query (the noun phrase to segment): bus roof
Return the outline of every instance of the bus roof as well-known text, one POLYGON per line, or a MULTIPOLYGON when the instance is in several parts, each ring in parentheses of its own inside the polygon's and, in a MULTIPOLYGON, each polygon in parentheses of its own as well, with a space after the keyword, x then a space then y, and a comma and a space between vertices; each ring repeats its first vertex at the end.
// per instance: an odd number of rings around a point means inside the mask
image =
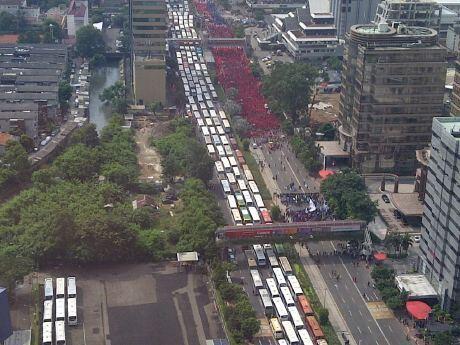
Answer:
POLYGON ((42 339, 44 344, 47 343, 51 344, 52 342, 52 334, 53 336, 52 327, 52 322, 43 322, 42 327, 42 339))
POLYGON ((299 341, 299 340, 292 324, 291 321, 283 321, 282 324, 282 326, 284 330, 289 343, 294 343, 299 341))
POLYGON ((59 296, 64 297, 65 293, 65 278, 60 277, 62 278, 56 278, 56 294, 57 298, 59 296))
POLYGON ((53 278, 45 278, 44 283, 44 291, 45 297, 46 299, 51 298, 54 296, 53 282, 53 278))
POLYGON ((76 296, 77 291, 76 290, 76 278, 74 277, 68 277, 67 280, 67 289, 68 297, 71 296, 76 296))
POLYGON ((299 328, 298 333, 303 345, 315 345, 315 344, 311 338, 307 330, 305 329, 300 329, 299 328))
POLYGON ((65 340, 66 339, 65 334, 65 321, 56 321, 55 323, 56 341, 56 342, 65 340))

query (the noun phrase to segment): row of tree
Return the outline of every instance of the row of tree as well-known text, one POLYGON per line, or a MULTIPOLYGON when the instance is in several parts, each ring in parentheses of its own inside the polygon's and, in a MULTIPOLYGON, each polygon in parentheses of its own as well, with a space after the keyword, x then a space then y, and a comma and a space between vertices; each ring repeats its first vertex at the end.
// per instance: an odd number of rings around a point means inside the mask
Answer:
POLYGON ((343 170, 343 171, 330 176, 321 183, 321 192, 325 197, 330 208, 339 219, 361 219, 368 223, 374 219, 377 213, 376 202, 372 201, 366 191, 366 187, 363 179, 357 172, 350 170, 343 170))
POLYGON ((385 241, 385 247, 397 255, 400 255, 407 252, 409 248, 409 247, 413 245, 413 241, 410 235, 406 233, 402 234, 393 232, 386 236, 385 241))
POLYGON ((408 296, 408 292, 400 292, 397 287, 395 283, 395 274, 394 270, 389 268, 385 266, 379 266, 375 265, 371 273, 371 276, 375 282, 375 284, 380 293, 382 299, 386 304, 390 308, 395 310, 400 309, 404 306, 408 296))
POLYGON ((303 137, 299 134, 294 134, 291 138, 290 142, 292 149, 296 156, 311 174, 317 174, 319 170, 321 170, 322 165, 320 161, 320 149, 315 143, 312 137, 308 136, 303 137))

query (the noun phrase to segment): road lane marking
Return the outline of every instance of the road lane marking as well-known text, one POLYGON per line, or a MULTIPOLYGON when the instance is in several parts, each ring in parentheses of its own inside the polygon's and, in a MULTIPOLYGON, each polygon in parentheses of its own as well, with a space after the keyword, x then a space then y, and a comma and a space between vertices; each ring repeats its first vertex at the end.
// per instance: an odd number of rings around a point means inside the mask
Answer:
POLYGON ((371 334, 372 334, 372 330, 371 330, 370 326, 367 326, 371 334))
POLYGON ((358 310, 360 315, 363 316, 361 310, 358 310))
POLYGON ((357 328, 360 334, 362 334, 362 332, 359 326, 357 326, 357 328))
POLYGON ((393 331, 390 324, 388 327, 389 328, 392 333, 393 331))
MULTIPOLYGON (((351 299, 354 304, 355 302, 353 295, 352 297, 351 295, 351 299)), ((359 311, 360 311, 360 310, 359 309, 359 311)))
MULTIPOLYGON (((357 290, 359 295, 363 302, 366 306, 367 307, 366 301, 365 301, 360 292, 358 287, 357 287, 356 283, 354 283, 351 275, 343 261, 341 257, 339 255, 339 259, 347 274, 357 290)), ((385 340, 388 345, 392 345, 391 344, 384 333, 380 326, 374 318, 373 319, 378 328, 382 334, 385 340)), ((334 250, 336 250, 336 249, 332 241, 330 241, 331 244, 334 250)), ((370 329, 369 325, 368 328, 370 329)))
POLYGON ((348 310, 349 313, 352 318, 352 314, 350 310, 348 310))

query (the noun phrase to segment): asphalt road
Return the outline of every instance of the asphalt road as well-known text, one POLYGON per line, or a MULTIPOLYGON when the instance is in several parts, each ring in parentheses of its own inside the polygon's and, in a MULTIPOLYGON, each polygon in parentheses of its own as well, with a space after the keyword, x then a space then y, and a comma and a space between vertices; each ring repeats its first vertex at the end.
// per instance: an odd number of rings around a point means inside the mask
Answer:
MULTIPOLYGON (((376 290, 372 286, 372 281, 370 277, 370 271, 362 261, 357 266, 353 264, 354 260, 347 256, 324 255, 320 257, 318 267, 332 295, 318 291, 319 298, 334 298, 354 338, 359 345, 399 345, 410 344, 406 339, 407 331, 403 326, 382 304, 376 290), (341 277, 337 281, 336 274, 341 277), (352 281, 356 277, 356 282, 352 281)), ((331 253, 337 247, 337 243, 329 242, 308 242, 311 254, 326 252, 331 253)))

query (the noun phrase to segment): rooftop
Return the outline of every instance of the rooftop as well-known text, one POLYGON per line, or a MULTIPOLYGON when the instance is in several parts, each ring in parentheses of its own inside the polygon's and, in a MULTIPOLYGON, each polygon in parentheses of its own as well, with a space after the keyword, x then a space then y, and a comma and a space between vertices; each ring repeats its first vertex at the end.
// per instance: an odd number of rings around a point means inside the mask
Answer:
POLYGON ((438 122, 442 126, 445 131, 450 133, 453 138, 460 141, 460 117, 435 117, 434 120, 438 122))
POLYGON ((418 199, 419 193, 391 193, 391 199, 394 205, 403 215, 408 216, 423 216, 423 203, 418 199))
POLYGON ((0 145, 2 146, 6 145, 7 142, 14 139, 14 138, 11 134, 3 132, 0 132, 0 145))
POLYGON ((431 298, 435 298, 438 296, 435 289, 431 285, 426 277, 422 274, 403 274, 395 277, 396 283, 399 289, 401 290, 403 289, 409 292, 409 299, 431 298))
POLYGON ((341 146, 338 141, 316 141, 315 144, 320 146, 321 150, 321 152, 324 156, 331 157, 342 157, 346 158, 350 156, 349 152, 343 150, 341 146))

